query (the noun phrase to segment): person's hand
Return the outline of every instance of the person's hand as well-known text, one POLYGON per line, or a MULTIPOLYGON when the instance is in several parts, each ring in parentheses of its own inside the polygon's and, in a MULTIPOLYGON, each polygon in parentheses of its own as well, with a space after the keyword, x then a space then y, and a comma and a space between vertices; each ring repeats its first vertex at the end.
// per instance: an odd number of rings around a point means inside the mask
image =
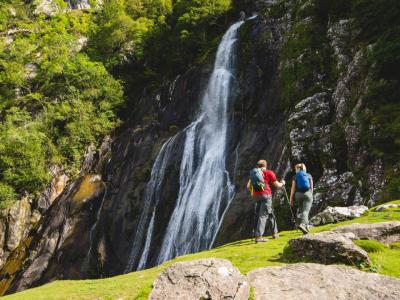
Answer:
POLYGON ((282 179, 281 182, 282 185, 285 185, 286 184, 285 180, 282 179))

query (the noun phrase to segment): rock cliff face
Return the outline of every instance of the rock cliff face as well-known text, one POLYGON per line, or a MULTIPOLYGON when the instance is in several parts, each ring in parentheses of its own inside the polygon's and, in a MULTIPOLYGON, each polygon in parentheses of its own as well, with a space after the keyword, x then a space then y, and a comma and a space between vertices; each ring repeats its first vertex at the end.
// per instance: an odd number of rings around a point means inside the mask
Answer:
POLYGON ((0 267, 2 267, 10 253, 14 251, 27 236, 29 232, 36 224, 52 203, 61 193, 65 187, 68 181, 68 177, 59 168, 54 167, 50 170, 54 177, 51 183, 38 197, 33 199, 29 195, 17 202, 11 207, 0 211, 0 267))
MULTIPOLYGON (((308 21, 294 19, 291 8, 293 1, 288 1, 285 14, 276 17, 269 8, 274 3, 258 1, 260 16, 245 23, 240 30, 236 83, 231 95, 236 100, 229 112, 231 116, 227 163, 237 193, 225 214, 214 243, 216 245, 251 236, 253 205, 245 188, 249 171, 259 158, 267 159, 270 167, 282 178, 291 179, 290 169, 293 164, 304 160, 316 181, 315 212, 329 205, 350 205, 375 202, 384 183, 385 166, 380 160, 369 161, 368 150, 362 146, 359 113, 363 106, 361 95, 366 88, 367 69, 363 50, 350 48, 349 20, 340 20, 330 25, 325 32, 328 42, 325 46, 330 49, 339 71, 336 80, 329 86, 321 85, 303 99, 295 99, 296 106, 283 105, 282 75, 287 65, 293 63, 282 55, 282 49, 291 37, 296 24, 308 21), (362 178, 356 173, 368 162, 369 167, 363 169, 362 178)), ((190 124, 196 117, 204 89, 212 68, 211 59, 201 67, 194 68, 164 84, 156 93, 145 94, 136 101, 130 117, 111 137, 106 139, 98 152, 92 153, 79 179, 71 183, 53 203, 52 196, 42 198, 43 207, 50 205, 39 223, 18 242, 0 236, 0 242, 14 245, 3 249, 11 251, 19 244, 1 271, 0 291, 10 293, 58 279, 94 278, 115 275, 137 268, 138 262, 130 257, 133 246, 143 248, 146 239, 135 244, 146 188, 154 162, 163 144, 171 137, 190 124)), ((153 235, 149 241, 148 267, 154 264, 179 192, 179 168, 183 150, 183 136, 178 134, 165 169, 164 179, 160 182, 161 200, 154 221, 153 235)), ((282 224, 287 223, 284 219, 285 205, 277 203, 277 212, 282 224)), ((18 208, 22 215, 34 215, 29 211, 18 208)), ((317 79, 326 75, 316 74, 317 79)))
POLYGON ((54 0, 37 0, 33 1, 35 8, 34 13, 38 15, 43 14, 49 16, 53 16, 57 14, 65 9, 88 9, 92 8, 93 2, 97 5, 102 5, 102 0, 89 1, 87 0, 65 0, 65 5, 59 5, 63 2, 58 2, 54 0))

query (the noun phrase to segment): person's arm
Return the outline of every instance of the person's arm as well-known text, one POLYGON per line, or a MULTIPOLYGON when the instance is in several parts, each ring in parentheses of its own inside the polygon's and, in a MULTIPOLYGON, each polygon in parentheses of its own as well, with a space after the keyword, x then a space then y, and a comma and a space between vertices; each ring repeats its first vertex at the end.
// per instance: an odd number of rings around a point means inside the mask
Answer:
POLYGON ((251 187, 251 180, 249 180, 246 186, 249 191, 251 187))
POLYGON ((285 181, 283 180, 280 181, 280 182, 276 180, 272 183, 275 188, 281 188, 285 185, 285 181))
POLYGON ((276 176, 274 172, 272 171, 268 171, 267 176, 268 176, 270 181, 269 181, 274 187, 280 189, 278 188, 282 188, 285 184, 285 182, 284 180, 278 181, 276 176))
POLYGON ((290 194, 290 200, 292 206, 294 203, 294 197, 296 188, 296 184, 294 179, 292 182, 290 194))
POLYGON ((313 179, 311 175, 310 174, 309 178, 311 190, 312 194, 314 192, 314 188, 313 179))

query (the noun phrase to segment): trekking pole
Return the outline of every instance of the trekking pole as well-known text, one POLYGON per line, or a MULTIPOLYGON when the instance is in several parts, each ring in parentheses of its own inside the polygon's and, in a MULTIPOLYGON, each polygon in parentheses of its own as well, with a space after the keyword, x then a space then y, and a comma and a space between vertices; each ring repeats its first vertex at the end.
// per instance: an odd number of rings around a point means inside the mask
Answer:
POLYGON ((289 206, 290 212, 291 212, 292 220, 292 221, 296 227, 297 229, 298 227, 297 222, 294 214, 292 208, 287 192, 285 187, 283 188, 285 196, 285 197, 289 206))

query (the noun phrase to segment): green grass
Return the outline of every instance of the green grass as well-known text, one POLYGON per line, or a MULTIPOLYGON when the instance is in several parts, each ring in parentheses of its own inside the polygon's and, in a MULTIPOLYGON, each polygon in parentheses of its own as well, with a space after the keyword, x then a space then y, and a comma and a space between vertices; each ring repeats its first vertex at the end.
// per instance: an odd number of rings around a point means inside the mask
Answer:
MULTIPOLYGON (((12 295, 4 297, 5 300, 35 299, 72 299, 147 299, 157 274, 171 264, 180 261, 186 261, 195 259, 212 257, 228 259, 244 274, 258 267, 275 266, 284 264, 281 255, 289 240, 302 235, 299 231, 286 231, 281 233, 280 238, 263 244, 255 244, 250 240, 245 240, 232 243, 207 251, 179 257, 160 266, 150 269, 105 279, 72 281, 58 281, 12 295)), ((370 255, 375 271, 390 276, 400 277, 400 250, 397 244, 392 247, 378 247, 380 251, 375 251, 377 247, 375 242, 369 244, 370 255)), ((366 215, 356 219, 336 224, 331 224, 313 228, 312 232, 322 232, 340 226, 353 223, 371 223, 400 220, 400 208, 380 212, 369 211, 366 215)), ((400 200, 392 202, 400 203, 400 200)), ((364 242, 364 246, 368 244, 364 242)))
POLYGON ((386 248, 388 248, 387 246, 377 241, 373 240, 359 240, 355 241, 355 245, 356 244, 370 254, 371 253, 384 252, 386 248))

